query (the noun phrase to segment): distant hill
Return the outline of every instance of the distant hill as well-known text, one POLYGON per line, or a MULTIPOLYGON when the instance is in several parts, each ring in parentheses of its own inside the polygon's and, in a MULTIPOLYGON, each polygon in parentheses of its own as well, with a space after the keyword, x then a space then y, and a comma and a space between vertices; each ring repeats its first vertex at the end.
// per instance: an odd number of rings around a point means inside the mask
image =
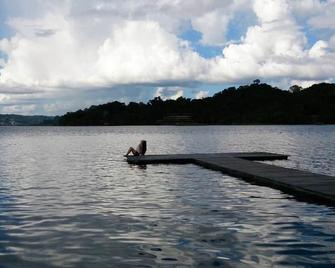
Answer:
POLYGON ((253 84, 249 85, 241 86, 239 88, 231 87, 215 94, 213 97, 209 97, 202 99, 190 99, 181 97, 176 100, 163 100, 158 97, 151 100, 147 103, 137 103, 131 102, 127 105, 116 101, 96 106, 74 112, 70 112, 58 118, 58 125, 71 126, 116 125, 145 125, 168 124, 335 124, 335 84, 331 84, 327 83, 317 84, 305 89, 296 86, 291 88, 291 91, 284 90, 261 83, 256 79, 253 84))
POLYGON ((0 126, 26 126, 47 125, 53 125, 54 123, 54 117, 46 116, 38 116, 40 115, 34 116, 29 116, 10 114, 0 114, 0 126))

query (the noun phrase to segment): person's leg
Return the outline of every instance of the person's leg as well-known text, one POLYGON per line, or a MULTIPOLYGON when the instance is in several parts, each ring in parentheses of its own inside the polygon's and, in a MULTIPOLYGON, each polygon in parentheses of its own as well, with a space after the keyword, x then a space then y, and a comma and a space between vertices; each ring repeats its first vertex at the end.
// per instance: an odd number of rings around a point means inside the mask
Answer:
POLYGON ((132 147, 130 147, 127 152, 126 155, 127 156, 132 152, 133 154, 134 148, 132 147))
POLYGON ((132 147, 130 147, 127 152, 126 156, 127 156, 131 153, 136 156, 139 155, 137 151, 132 147))

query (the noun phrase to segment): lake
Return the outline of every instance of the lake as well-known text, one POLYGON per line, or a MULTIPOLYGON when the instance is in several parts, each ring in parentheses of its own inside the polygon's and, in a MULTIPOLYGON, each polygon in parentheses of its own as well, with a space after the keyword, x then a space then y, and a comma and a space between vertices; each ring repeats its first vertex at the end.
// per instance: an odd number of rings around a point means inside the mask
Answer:
POLYGON ((335 126, 128 126, 124 127, 0 127, 0 267, 261 267, 331 267, 335 262, 335 208, 317 204, 298 201, 293 196, 271 188, 254 185, 218 172, 191 165, 158 165, 136 166, 127 164, 122 156, 130 146, 136 146, 140 139, 146 139, 148 143, 148 154, 264 151, 291 155, 288 161, 275 161, 270 163, 335 176, 335 126))

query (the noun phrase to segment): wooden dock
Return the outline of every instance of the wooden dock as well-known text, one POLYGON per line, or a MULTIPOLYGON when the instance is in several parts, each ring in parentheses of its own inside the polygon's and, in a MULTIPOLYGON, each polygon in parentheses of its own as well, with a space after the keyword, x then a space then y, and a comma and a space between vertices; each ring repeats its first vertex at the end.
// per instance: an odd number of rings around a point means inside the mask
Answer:
POLYGON ((308 201, 315 201, 335 205, 335 177, 317 174, 310 172, 276 166, 263 163, 255 162, 255 160, 263 161, 268 160, 283 160, 288 159, 287 155, 258 152, 251 152, 249 153, 225 153, 203 154, 186 154, 164 155, 128 156, 126 161, 129 163, 142 165, 147 164, 184 164, 193 163, 208 168, 221 171, 226 174, 246 180, 253 183, 272 187, 294 195, 308 201))

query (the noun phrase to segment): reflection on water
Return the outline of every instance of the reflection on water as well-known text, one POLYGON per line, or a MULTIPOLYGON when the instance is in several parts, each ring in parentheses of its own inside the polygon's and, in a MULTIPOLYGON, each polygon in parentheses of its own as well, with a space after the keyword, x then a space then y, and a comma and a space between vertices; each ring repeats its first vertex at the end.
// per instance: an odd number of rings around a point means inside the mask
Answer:
POLYGON ((270 188, 253 185, 217 172, 192 165, 154 165, 142 166, 128 165, 121 156, 130 145, 136 145, 141 138, 148 140, 148 153, 262 151, 291 154, 290 161, 276 161, 275 164, 304 169, 324 174, 335 175, 334 151, 335 137, 335 126, 216 126, 212 127, 170 127, 34 128, 16 127, 0 129, 0 267, 208 267, 215 266, 238 267, 266 267, 273 266, 330 267, 335 261, 335 208, 306 203, 297 201, 291 196, 270 188))

